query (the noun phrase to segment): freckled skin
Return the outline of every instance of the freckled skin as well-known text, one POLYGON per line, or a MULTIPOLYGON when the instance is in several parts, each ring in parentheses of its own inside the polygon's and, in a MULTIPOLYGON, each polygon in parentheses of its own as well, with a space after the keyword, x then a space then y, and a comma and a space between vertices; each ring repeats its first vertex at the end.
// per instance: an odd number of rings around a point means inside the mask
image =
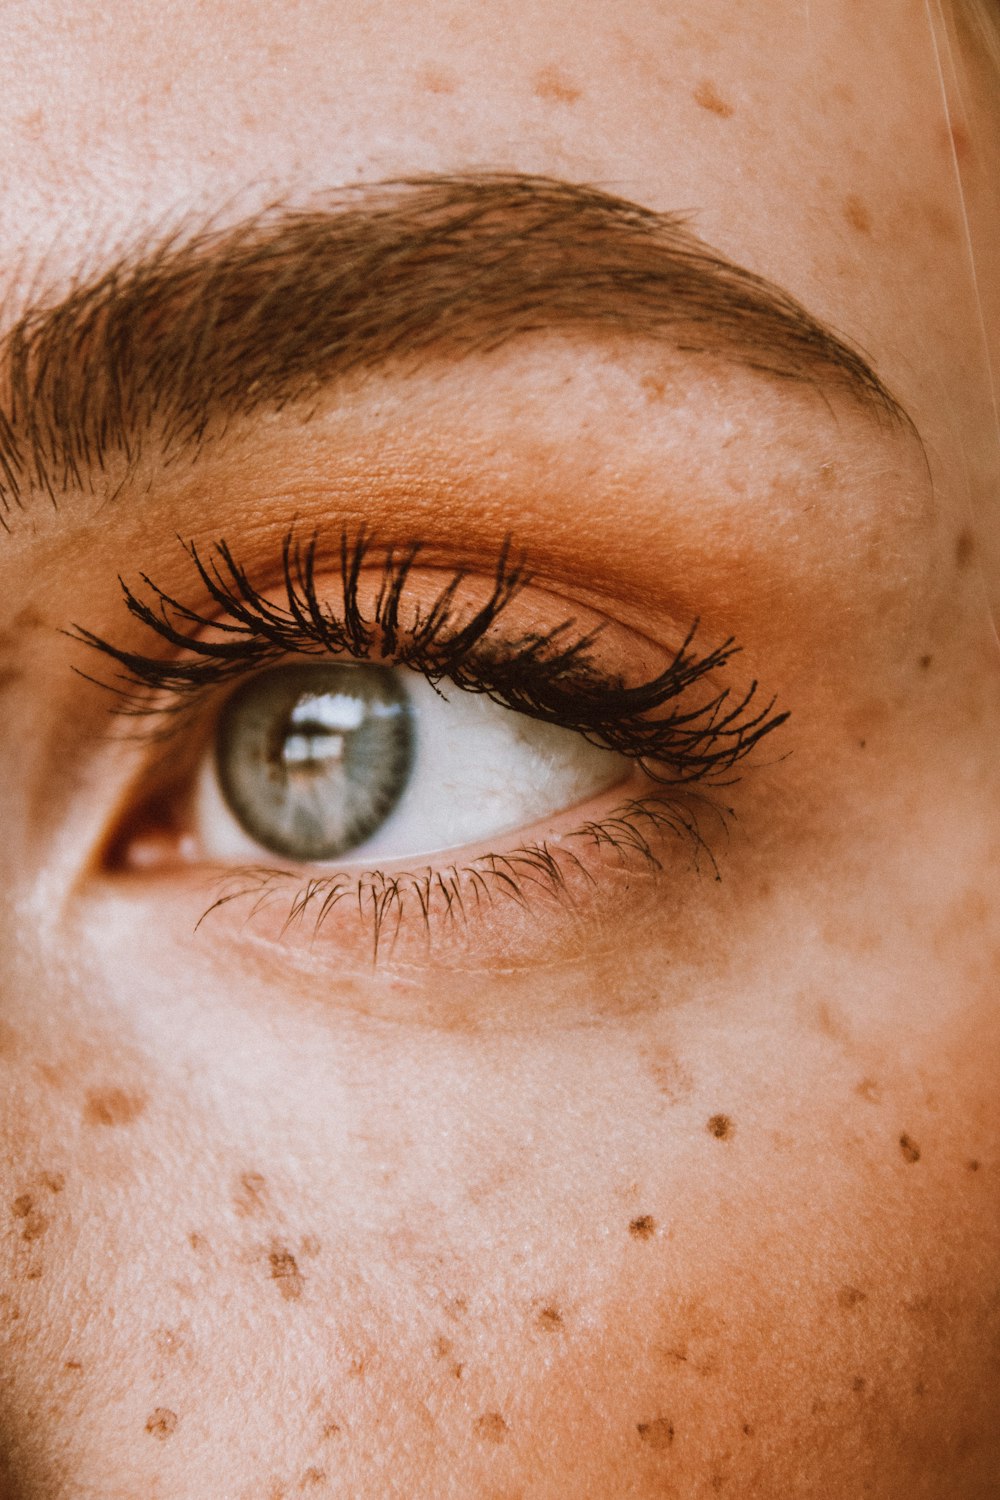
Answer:
POLYGON ((14 3, 5 8, 0 259, 5 284, 56 285, 142 229, 322 197, 331 185, 496 164, 607 185, 645 205, 688 213, 709 242, 781 285, 863 348, 914 416, 924 448, 814 391, 650 352, 592 357, 568 342, 399 383, 375 381, 300 420, 272 413, 195 467, 140 469, 79 502, 43 506, 0 538, 0 667, 7 773, 0 780, 0 1372, 0 1495, 16 1500, 119 1496, 366 1500, 646 1500, 731 1495, 743 1500, 993 1500, 1000 1489, 1000 1133, 998 652, 983 600, 999 585, 998 449, 981 339, 1000 369, 995 95, 968 58, 967 96, 944 103, 924 5, 777 0, 425 6, 394 0, 332 10, 326 3, 149 7, 14 3), (570 560, 562 591, 599 590, 641 635, 663 580, 681 625, 698 616, 741 643, 746 674, 792 710, 782 745, 724 797, 740 804, 695 872, 686 862, 655 887, 616 876, 543 964, 521 970, 516 928, 499 960, 350 966, 335 947, 271 946, 250 923, 195 928, 200 906, 97 890, 98 849, 128 788, 93 768, 64 686, 79 663, 58 633, 77 620, 118 621, 118 578, 171 558, 174 534, 266 548, 272 506, 318 526, 398 511, 410 529, 445 514, 460 544, 544 532, 570 560), (981 308, 973 293, 962 229, 973 230, 981 308))

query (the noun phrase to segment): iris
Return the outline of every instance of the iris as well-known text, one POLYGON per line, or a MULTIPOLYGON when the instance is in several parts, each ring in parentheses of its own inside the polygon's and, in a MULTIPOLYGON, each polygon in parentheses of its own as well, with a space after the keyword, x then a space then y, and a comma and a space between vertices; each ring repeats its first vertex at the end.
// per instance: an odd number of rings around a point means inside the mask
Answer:
POLYGON ((267 850, 301 861, 330 861, 365 843, 394 810, 410 778, 415 742, 413 713, 400 673, 382 665, 333 663, 278 666, 251 678, 236 691, 223 708, 216 734, 216 771, 225 800, 245 831, 267 850))

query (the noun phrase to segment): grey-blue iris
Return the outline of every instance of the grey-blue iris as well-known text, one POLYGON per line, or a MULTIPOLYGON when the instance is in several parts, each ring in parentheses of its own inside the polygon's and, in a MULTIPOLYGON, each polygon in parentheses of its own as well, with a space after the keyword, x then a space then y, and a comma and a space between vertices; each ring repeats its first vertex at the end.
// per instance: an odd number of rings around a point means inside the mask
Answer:
POLYGON ((229 807, 250 837, 270 851, 301 861, 331 861, 364 843, 392 813, 409 779, 414 747, 413 717, 399 671, 381 665, 327 663, 277 666, 243 684, 228 701, 220 717, 216 737, 216 764, 219 783, 229 807))

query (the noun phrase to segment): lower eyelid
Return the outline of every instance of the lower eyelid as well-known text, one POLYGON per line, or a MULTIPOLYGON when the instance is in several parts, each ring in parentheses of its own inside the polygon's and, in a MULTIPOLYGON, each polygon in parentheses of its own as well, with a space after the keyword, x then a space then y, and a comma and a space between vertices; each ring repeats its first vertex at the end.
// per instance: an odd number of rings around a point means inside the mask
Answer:
POLYGON ((636 795, 594 809, 577 809, 575 822, 567 814, 560 829, 540 830, 537 840, 521 839, 508 848, 427 866, 306 873, 266 865, 226 871, 218 880, 215 898, 201 915, 199 928, 226 919, 259 938, 285 946, 304 942, 312 952, 365 953, 376 959, 403 949, 421 954, 470 945, 481 955, 497 937, 506 950, 527 954, 547 950, 553 921, 607 918, 617 909, 617 921, 657 894, 663 876, 718 874, 708 826, 721 830, 728 811, 704 796, 654 790, 648 780, 631 788, 636 795), (516 915, 516 937, 509 918, 516 915), (493 932, 495 918, 503 932, 493 932))

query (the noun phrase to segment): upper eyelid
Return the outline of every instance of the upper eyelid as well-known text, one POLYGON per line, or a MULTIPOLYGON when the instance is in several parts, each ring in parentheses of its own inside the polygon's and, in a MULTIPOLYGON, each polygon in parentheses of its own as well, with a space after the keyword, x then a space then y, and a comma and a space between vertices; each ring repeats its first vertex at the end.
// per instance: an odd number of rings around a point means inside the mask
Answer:
POLYGON ((522 562, 515 560, 509 542, 502 546, 485 600, 455 624, 452 611, 467 571, 454 568, 421 614, 419 608, 407 629, 399 622, 410 576, 422 550, 417 542, 395 551, 376 547, 365 533, 339 539, 340 614, 317 592, 318 540, 315 532, 304 545, 293 529, 283 539, 281 565, 284 602, 260 591, 223 540, 204 559, 192 544, 187 547, 202 590, 220 613, 211 616, 177 600, 142 574, 151 599, 143 599, 122 581, 124 600, 133 617, 182 655, 151 657, 116 645, 79 625, 68 633, 120 664, 124 681, 115 687, 124 713, 149 714, 150 708, 140 691, 156 689, 169 700, 158 712, 176 712, 198 692, 272 663, 283 654, 343 654, 366 660, 373 653, 419 671, 433 683, 448 678, 462 689, 485 693, 510 709, 576 731, 606 747, 659 765, 660 779, 678 782, 726 774, 789 716, 758 700, 756 681, 739 698, 723 687, 707 698, 655 716, 703 680, 710 682, 739 649, 731 638, 701 655, 692 648, 699 622, 694 621, 662 673, 633 686, 596 671, 589 655, 601 629, 572 633, 574 621, 566 620, 546 632, 494 644, 492 659, 481 652, 490 630, 532 580, 522 562), (381 558, 382 572, 367 616, 360 604, 359 585, 369 558, 381 558))

